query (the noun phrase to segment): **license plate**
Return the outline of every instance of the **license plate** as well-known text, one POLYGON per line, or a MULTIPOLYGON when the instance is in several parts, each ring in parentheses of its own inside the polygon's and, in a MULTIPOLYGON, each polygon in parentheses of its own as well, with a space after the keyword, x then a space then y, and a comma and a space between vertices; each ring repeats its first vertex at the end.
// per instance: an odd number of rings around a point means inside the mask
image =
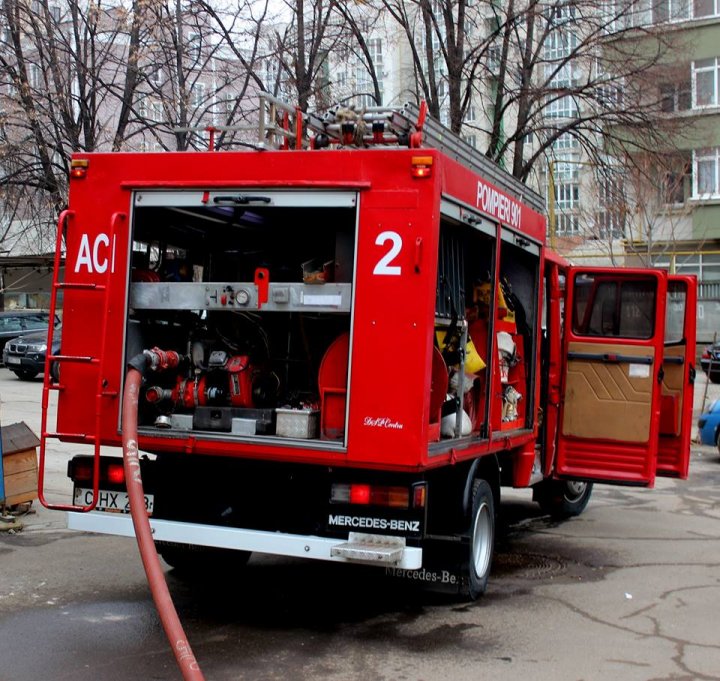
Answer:
MULTIPOLYGON (((129 495, 123 491, 99 490, 98 496, 98 500, 95 510, 122 513, 129 513, 130 509, 129 495)), ((92 504, 93 494, 93 490, 84 488, 75 488, 74 497, 74 504, 85 506, 92 504)), ((154 505, 154 495, 150 494, 145 494, 145 506, 148 513, 152 514, 154 505)))
POLYGON ((10 365, 20 365, 21 363, 21 358, 17 357, 9 356, 7 358, 7 364, 10 365))

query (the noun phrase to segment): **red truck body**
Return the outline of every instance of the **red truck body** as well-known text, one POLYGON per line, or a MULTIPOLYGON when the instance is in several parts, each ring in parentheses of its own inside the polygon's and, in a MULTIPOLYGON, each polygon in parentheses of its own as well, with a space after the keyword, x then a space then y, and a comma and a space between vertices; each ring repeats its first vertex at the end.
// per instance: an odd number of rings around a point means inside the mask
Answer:
POLYGON ((156 347, 179 354, 180 367, 146 374, 139 412, 139 448, 147 453, 148 499, 159 543, 169 561, 179 565, 194 546, 303 556, 300 544, 317 540, 324 548, 303 555, 350 562, 374 562, 398 573, 452 574, 451 586, 475 597, 485 589, 500 486, 535 487, 538 500, 554 513, 580 513, 594 481, 652 486, 656 474, 687 476, 693 377, 695 281, 658 271, 573 268, 546 250, 542 202, 528 190, 464 149, 454 154, 418 138, 429 129, 418 120, 409 146, 162 153, 78 154, 74 157, 68 210, 60 218, 58 244, 65 239, 65 279, 54 286, 63 298, 62 352, 48 361, 59 367, 59 381, 45 380, 45 405, 50 389, 59 391, 56 429, 43 426, 43 444, 50 437, 93 446, 93 453, 70 463, 76 503, 49 505, 70 510, 71 527, 126 534, 132 531, 121 511, 123 482, 111 479, 112 458, 100 457, 99 446, 121 444, 121 399, 127 362, 156 347), (306 510, 304 521, 287 519, 298 506, 306 510), (191 508, 206 504, 215 510, 193 515, 191 508))

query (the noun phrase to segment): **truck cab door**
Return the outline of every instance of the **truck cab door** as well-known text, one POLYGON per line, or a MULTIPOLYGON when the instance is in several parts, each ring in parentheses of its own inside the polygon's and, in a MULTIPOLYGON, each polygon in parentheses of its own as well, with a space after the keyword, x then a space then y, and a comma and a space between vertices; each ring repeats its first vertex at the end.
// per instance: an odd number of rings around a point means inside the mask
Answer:
POLYGON ((659 270, 570 267, 567 278, 561 382, 561 403, 555 473, 557 477, 643 486, 652 486, 656 474, 661 404, 667 274, 659 270))
POLYGON ((663 365, 663 380, 661 390, 661 405, 658 458, 656 471, 658 476, 687 478, 689 466, 695 367, 696 319, 696 283, 694 277, 671 275, 668 282, 663 365))

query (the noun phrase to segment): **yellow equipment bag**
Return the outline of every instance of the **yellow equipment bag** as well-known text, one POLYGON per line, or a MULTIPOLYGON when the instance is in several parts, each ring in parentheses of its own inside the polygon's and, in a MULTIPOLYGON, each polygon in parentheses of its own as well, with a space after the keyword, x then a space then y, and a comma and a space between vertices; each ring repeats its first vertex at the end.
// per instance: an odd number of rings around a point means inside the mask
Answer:
MULTIPOLYGON (((486 368, 486 364, 480 356, 477 351, 472 341, 469 337, 466 344, 465 359, 465 373, 470 374, 474 374, 479 372, 486 368)), ((447 330, 443 329, 436 329, 436 337, 438 345, 441 352, 447 350, 451 351, 455 349, 452 345, 452 338, 450 341, 450 347, 448 348, 445 342, 447 334, 447 330)))

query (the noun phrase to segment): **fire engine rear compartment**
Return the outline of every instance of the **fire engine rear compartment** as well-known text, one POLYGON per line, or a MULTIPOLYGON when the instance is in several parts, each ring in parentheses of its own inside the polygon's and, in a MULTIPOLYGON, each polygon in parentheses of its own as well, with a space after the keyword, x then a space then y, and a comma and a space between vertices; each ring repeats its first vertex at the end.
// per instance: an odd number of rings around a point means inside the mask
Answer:
POLYGON ((153 346, 176 351, 187 358, 176 372, 158 373, 140 395, 140 432, 184 436, 190 431, 236 438, 283 438, 296 441, 321 440, 328 447, 344 445, 348 359, 358 198, 354 192, 253 192, 145 192, 136 194, 134 200, 126 358, 153 346))

